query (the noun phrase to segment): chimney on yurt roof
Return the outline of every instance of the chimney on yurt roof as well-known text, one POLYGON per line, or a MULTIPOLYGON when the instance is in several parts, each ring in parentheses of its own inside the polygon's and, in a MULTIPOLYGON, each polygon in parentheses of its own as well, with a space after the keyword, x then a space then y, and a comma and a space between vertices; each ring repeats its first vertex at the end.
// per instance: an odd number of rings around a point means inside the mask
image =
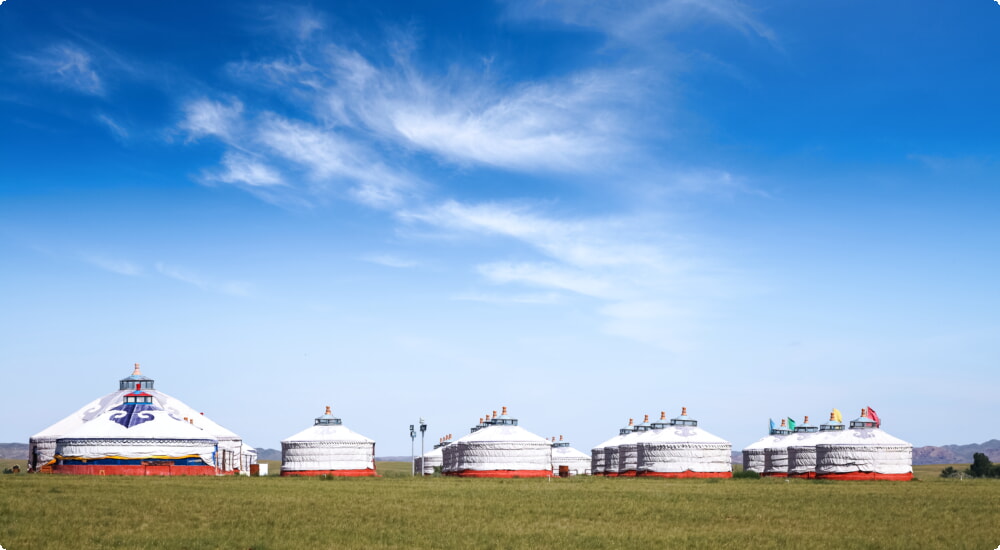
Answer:
POLYGON ((119 390, 126 390, 134 388, 136 383, 142 383, 143 388, 149 390, 154 389, 154 380, 143 375, 140 370, 140 364, 135 362, 133 374, 119 380, 119 390))
POLYGON ((850 422, 850 429, 873 428, 877 427, 876 421, 868 417, 868 409, 864 408, 861 412, 861 416, 855 419, 850 422))
POLYGON ((518 419, 515 418, 508 415, 506 406, 502 406, 502 414, 498 417, 494 417, 493 425, 503 425, 518 426, 518 419))
POLYGON ((619 432, 619 435, 627 435, 633 432, 634 430, 633 419, 629 417, 629 422, 627 427, 621 428, 619 432))
POLYGON ((804 419, 802 423, 797 425, 794 430, 795 433, 813 433, 819 431, 819 427, 809 424, 809 417, 804 415, 804 419))
POLYGON ((342 425, 342 420, 332 414, 330 406, 326 406, 324 414, 320 416, 315 419, 314 425, 318 426, 323 425, 342 425))
POLYGON ((836 420, 836 413, 831 411, 829 422, 821 425, 820 427, 820 431, 833 431, 844 430, 845 427, 843 423, 836 420))
POLYGON ((649 415, 645 413, 643 422, 635 426, 634 429, 635 432, 643 432, 647 431, 651 428, 649 421, 649 415))
POLYGON ((670 421, 666 419, 666 415, 665 411, 661 411, 661 415, 659 419, 654 421, 650 423, 650 430, 660 430, 665 428, 669 425, 670 421))
POLYGON ((686 407, 682 407, 682 411, 680 416, 674 418, 670 420, 670 425, 675 426, 691 426, 695 427, 698 425, 698 421, 687 416, 687 411, 686 407))
POLYGON ((786 423, 786 419, 782 417, 781 422, 779 427, 773 429, 771 432, 772 435, 786 435, 791 433, 791 431, 788 427, 786 423))

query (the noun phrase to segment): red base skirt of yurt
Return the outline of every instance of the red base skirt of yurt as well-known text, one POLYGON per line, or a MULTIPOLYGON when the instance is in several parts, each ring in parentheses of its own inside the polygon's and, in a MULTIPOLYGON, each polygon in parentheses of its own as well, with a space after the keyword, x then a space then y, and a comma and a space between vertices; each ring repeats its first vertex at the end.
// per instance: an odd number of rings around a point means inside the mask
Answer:
POLYGON ((291 476, 326 476, 349 477, 369 477, 378 475, 374 469, 355 469, 353 470, 312 470, 290 471, 282 471, 279 475, 284 477, 291 476))
POLYGON ((621 472, 617 473, 617 477, 636 477, 638 473, 634 470, 628 470, 630 471, 621 472))
POLYGON ((489 478, 524 478, 553 477, 552 470, 464 470, 448 474, 462 477, 489 478))
POLYGON ((128 476, 213 476, 219 473, 213 466, 149 465, 81 465, 58 465, 52 466, 51 473, 58 474, 128 476))
POLYGON ((913 479, 913 472, 902 474, 888 474, 872 472, 857 472, 853 472, 830 474, 816 474, 815 479, 844 480, 881 480, 904 481, 909 481, 913 479))
POLYGON ((775 477, 779 478, 788 477, 790 476, 786 473, 781 473, 775 472, 777 473, 761 473, 760 476, 763 477, 775 477))
POLYGON ((688 470, 683 472, 642 472, 637 475, 641 477, 678 478, 732 478, 732 471, 722 472, 696 472, 688 470))
POLYGON ((815 472, 806 472, 808 473, 796 474, 788 474, 787 477, 793 478, 810 479, 814 479, 816 476, 815 472))

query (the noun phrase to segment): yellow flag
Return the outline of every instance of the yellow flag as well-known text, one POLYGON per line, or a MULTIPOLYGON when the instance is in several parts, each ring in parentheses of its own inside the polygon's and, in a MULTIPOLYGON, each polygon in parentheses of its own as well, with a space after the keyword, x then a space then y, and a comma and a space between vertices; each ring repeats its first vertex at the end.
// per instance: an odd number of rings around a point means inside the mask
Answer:
POLYGON ((835 408, 833 410, 834 417, 834 421, 842 423, 843 421, 842 414, 840 410, 835 408))

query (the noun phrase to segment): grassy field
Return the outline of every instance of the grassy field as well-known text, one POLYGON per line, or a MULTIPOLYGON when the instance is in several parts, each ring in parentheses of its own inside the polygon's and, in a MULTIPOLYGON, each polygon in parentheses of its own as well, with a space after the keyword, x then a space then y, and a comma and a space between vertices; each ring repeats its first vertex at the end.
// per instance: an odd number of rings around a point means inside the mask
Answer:
POLYGON ((915 467, 919 482, 835 482, 769 479, 691 480, 575 478, 499 480, 409 477, 410 463, 379 463, 381 478, 155 478, 0 475, 0 544, 8 550, 54 548, 250 549, 399 548, 946 548, 995 549, 1000 542, 1000 480, 944 480, 937 476, 944 465, 915 467))

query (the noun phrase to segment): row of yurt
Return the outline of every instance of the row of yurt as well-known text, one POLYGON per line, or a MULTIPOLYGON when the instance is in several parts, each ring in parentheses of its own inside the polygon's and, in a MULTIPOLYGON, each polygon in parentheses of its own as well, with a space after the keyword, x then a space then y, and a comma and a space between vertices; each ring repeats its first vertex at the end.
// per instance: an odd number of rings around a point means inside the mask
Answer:
POLYGON ((567 474, 571 476, 578 475, 586 475, 591 473, 591 457, 584 453, 570 446, 570 442, 564 440, 561 434, 558 441, 552 436, 552 454, 551 459, 553 475, 559 475, 564 467, 567 474))
POLYGON ((321 475, 355 477, 376 475, 374 441, 349 429, 343 425, 341 418, 334 416, 331 411, 331 407, 327 406, 324 414, 316 418, 312 426, 282 441, 282 455, 281 476, 317 476, 321 475))
POLYGON ((630 418, 629 426, 620 430, 619 435, 593 448, 591 464, 592 474, 613 477, 641 476, 678 478, 685 477, 731 477, 732 473, 730 443, 698 427, 698 421, 688 416, 685 406, 680 416, 667 420, 665 412, 661 412, 660 420, 650 423, 647 416, 636 426, 630 418))
POLYGON ((547 477, 552 475, 552 455, 551 442, 520 427, 517 419, 507 414, 507 408, 503 407, 502 415, 494 414, 467 434, 443 448, 443 463, 442 472, 446 475, 466 477, 547 477))
POLYGON ((154 380, 143 375, 137 363, 132 374, 120 380, 118 390, 95 400, 29 439, 29 471, 50 471, 58 473, 79 473, 141 475, 178 475, 228 473, 248 470, 256 461, 256 451, 243 443, 241 438, 177 399, 157 390, 154 380))
POLYGON ((421 456, 415 458, 414 468, 414 472, 422 472, 422 475, 433 475, 435 472, 435 468, 441 468, 443 465, 443 448, 451 443, 451 433, 440 439, 438 443, 434 445, 433 449, 429 451, 421 456))
POLYGON ((912 445, 888 434, 880 429, 880 421, 871 408, 862 409, 861 416, 851 422, 846 430, 835 408, 829 422, 817 428, 808 424, 808 416, 803 424, 795 426, 793 430, 784 429, 784 420, 780 430, 772 430, 772 434, 744 449, 744 469, 760 472, 762 476, 854 480, 882 479, 887 480, 912 480, 912 445), (763 464, 753 459, 763 449, 763 464))

